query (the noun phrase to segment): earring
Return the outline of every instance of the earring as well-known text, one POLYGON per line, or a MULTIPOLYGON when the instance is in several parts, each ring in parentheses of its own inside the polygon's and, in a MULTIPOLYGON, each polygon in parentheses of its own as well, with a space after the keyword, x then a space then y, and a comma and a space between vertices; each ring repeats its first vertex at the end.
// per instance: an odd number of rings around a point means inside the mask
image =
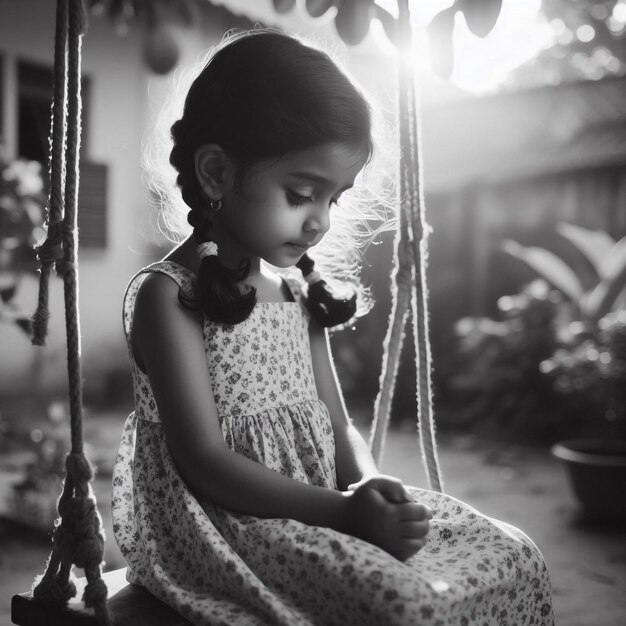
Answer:
POLYGON ((217 212, 221 210, 223 205, 221 198, 216 200, 211 200, 209 204, 212 211, 217 212))

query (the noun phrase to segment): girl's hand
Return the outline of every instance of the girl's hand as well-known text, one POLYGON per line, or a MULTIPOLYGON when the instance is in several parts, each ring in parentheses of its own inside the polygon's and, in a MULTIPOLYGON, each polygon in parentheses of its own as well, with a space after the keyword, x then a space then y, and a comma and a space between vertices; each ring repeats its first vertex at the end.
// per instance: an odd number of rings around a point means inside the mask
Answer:
POLYGON ((430 508, 424 505, 408 501, 406 497, 401 501, 397 501, 398 494, 407 494, 401 482, 391 478, 378 476, 362 481, 353 487, 348 496, 351 534, 380 547, 398 559, 404 561, 419 551, 426 544, 426 536, 429 530, 429 519, 433 516, 430 508), (391 492, 396 500, 392 501, 384 495, 391 492), (402 488, 402 492, 398 488, 398 483, 402 488), (379 487, 384 487, 384 491, 379 487))
POLYGON ((388 502, 395 503, 410 502, 411 500, 407 491, 403 483, 397 478, 386 475, 376 475, 363 479, 357 483, 348 486, 348 491, 353 491, 358 487, 366 483, 369 488, 377 489, 385 498, 388 502))

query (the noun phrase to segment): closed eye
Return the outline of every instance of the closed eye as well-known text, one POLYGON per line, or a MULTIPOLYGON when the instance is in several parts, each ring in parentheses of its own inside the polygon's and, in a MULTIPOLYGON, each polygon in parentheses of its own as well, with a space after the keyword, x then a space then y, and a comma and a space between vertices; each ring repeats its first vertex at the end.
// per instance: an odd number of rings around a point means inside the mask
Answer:
POLYGON ((286 192, 288 203, 295 208, 298 208, 302 206, 306 203, 312 201, 312 196, 308 196, 300 194, 292 190, 288 189, 286 192))

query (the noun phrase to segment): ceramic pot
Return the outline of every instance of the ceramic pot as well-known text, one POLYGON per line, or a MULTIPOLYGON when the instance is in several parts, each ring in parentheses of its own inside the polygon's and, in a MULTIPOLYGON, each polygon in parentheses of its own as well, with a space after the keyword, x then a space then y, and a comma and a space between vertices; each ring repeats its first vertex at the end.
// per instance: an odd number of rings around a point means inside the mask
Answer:
POLYGON ((571 486, 580 504, 585 518, 594 520, 617 521, 626 521, 626 441, 606 439, 580 439, 559 442, 552 447, 552 454, 563 462, 567 470, 571 486))

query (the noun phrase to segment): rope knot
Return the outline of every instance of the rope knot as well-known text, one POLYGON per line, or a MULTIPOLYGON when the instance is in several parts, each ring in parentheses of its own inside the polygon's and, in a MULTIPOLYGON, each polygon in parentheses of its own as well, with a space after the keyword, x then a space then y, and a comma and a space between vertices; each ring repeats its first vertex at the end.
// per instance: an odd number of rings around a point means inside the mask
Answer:
POLYGON ((82 599, 87 607, 93 607, 99 604, 106 602, 107 598, 107 586, 101 578, 97 578, 88 583, 84 591, 82 599))
POLYGON ((62 222, 54 222, 49 224, 46 239, 36 247, 37 256, 42 264, 52 265, 63 257, 63 226, 62 222))
POLYGON ((64 278, 76 273, 76 264, 71 262, 64 259, 58 259, 55 264, 55 268, 58 275, 64 278))
POLYGON ((57 604, 64 604, 76 594, 76 586, 72 580, 63 581, 58 577, 47 579, 41 577, 37 577, 34 582, 33 591, 33 597, 44 602, 53 602, 57 604))
POLYGON ((102 561, 104 546, 104 536, 99 530, 100 521, 97 514, 94 500, 92 496, 79 496, 65 502, 60 523, 55 530, 55 542, 64 558, 79 567, 85 568, 97 565, 102 561))
POLYGON ((76 484, 89 482, 93 478, 94 474, 93 466, 85 456, 83 452, 71 452, 67 455, 65 463, 67 471, 76 484))

